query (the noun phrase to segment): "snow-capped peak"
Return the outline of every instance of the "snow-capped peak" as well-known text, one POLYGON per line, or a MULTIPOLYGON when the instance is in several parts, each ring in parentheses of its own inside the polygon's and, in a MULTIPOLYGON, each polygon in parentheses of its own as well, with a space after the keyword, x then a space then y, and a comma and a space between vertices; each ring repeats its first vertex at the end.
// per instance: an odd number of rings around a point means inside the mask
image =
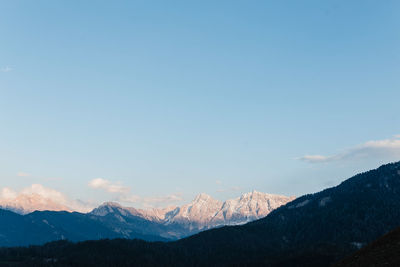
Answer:
POLYGON ((215 199, 208 194, 202 193, 198 195, 189 203, 179 207, 155 208, 146 210, 124 207, 117 203, 113 202, 107 202, 92 211, 91 214, 99 216, 105 216, 111 213, 120 216, 126 216, 131 215, 138 216, 151 221, 161 223, 166 225, 177 224, 181 225, 190 231, 206 229, 221 225, 230 225, 241 224, 264 217, 271 211, 288 202, 295 198, 291 197, 264 193, 253 190, 252 192, 246 193, 234 199, 230 199, 223 202, 215 199))
POLYGON ((187 224, 189 228, 197 227, 200 229, 209 228, 221 225, 242 224, 265 216, 274 209, 294 199, 294 197, 289 197, 264 193, 253 190, 252 192, 246 193, 239 197, 234 199, 230 199, 224 202, 219 201, 204 193, 197 195, 192 202, 176 209, 171 216, 167 219, 168 223, 179 223, 187 224))

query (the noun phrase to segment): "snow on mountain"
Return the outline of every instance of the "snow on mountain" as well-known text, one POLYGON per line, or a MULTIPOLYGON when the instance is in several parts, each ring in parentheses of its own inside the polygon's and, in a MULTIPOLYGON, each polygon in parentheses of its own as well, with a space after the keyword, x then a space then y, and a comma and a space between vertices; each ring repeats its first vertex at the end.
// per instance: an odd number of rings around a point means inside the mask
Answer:
POLYGON ((210 221, 218 212, 221 208, 223 203, 221 201, 214 199, 210 196, 205 193, 200 194, 190 203, 177 208, 169 213, 167 213, 165 218, 165 223, 168 224, 176 223, 186 225, 190 230, 195 229, 201 229, 206 228, 210 221))
POLYGON ((230 199, 224 202, 214 199, 210 196, 203 193, 199 195, 190 203, 176 209, 170 218, 165 218, 165 222, 168 224, 175 223, 184 224, 191 229, 197 229, 201 230, 223 225, 231 225, 242 224, 264 217, 273 210, 286 203, 293 200, 295 197, 290 197, 270 194, 253 191, 254 192, 247 193, 235 199, 230 199))
POLYGON ((160 222, 164 222, 167 218, 167 214, 172 214, 170 213, 177 209, 177 207, 175 206, 167 206, 169 207, 161 208, 141 209, 137 209, 138 215, 148 220, 153 221, 160 222))
MULTIPOLYGON (((118 229, 124 229, 129 232, 131 228, 137 228, 139 222, 143 234, 153 234, 149 229, 166 238, 178 238, 193 234, 199 231, 223 225, 232 225, 243 224, 263 217, 273 210, 295 198, 269 194, 253 191, 234 199, 230 199, 223 202, 215 199, 208 195, 203 193, 196 196, 194 200, 189 203, 179 207, 173 206, 164 208, 138 209, 131 207, 124 207, 117 203, 113 202, 107 202, 92 210, 89 215, 97 216, 100 220, 109 222, 111 225, 115 222, 121 223, 118 229), (147 232, 146 227, 150 227, 147 232)), ((18 194, 14 192, 3 191, 0 198, 0 207, 14 211, 21 214, 26 214, 36 210, 67 211, 76 211, 72 205, 73 202, 67 200, 63 195, 58 192, 49 192, 43 193, 43 188, 39 187, 34 190, 24 191, 18 194)))
POLYGON ((102 205, 92 211, 91 214, 99 216, 104 216, 110 213, 118 214, 124 216, 131 215, 141 217, 147 220, 160 223, 166 226, 174 226, 178 225, 190 232, 203 230, 223 225, 233 225, 242 224, 264 217, 273 210, 293 200, 295 197, 290 197, 270 194, 253 191, 234 199, 230 199, 224 202, 219 201, 204 193, 200 194, 191 202, 180 207, 171 207, 160 209, 155 208, 146 210, 124 207, 116 203, 109 202, 102 205))
POLYGON ((244 194, 240 197, 235 199, 231 199, 224 202, 223 205, 217 214, 211 219, 210 224, 211 226, 243 224, 244 223, 262 218, 269 214, 273 210, 295 199, 295 197, 290 197, 278 195, 263 193, 256 191, 252 191, 252 192, 244 194))
POLYGON ((90 214, 98 216, 105 216, 111 213, 118 213, 123 216, 127 216, 130 215, 140 217, 147 220, 157 222, 163 222, 167 213, 177 208, 174 206, 163 208, 154 208, 145 210, 143 209, 138 209, 131 207, 122 207, 119 203, 113 202, 106 202, 101 205, 90 212, 90 214))
POLYGON ((92 210, 90 213, 97 216, 105 216, 110 213, 114 213, 119 212, 126 215, 127 212, 131 213, 130 212, 130 210, 135 208, 123 207, 118 203, 114 202, 106 202, 104 203, 98 207, 92 210))

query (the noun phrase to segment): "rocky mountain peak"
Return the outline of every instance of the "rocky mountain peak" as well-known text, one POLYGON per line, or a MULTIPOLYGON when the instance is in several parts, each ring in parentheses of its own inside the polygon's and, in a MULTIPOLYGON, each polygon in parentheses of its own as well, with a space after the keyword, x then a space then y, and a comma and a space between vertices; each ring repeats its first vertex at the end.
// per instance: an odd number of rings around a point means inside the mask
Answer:
POLYGON ((121 210, 128 210, 128 208, 126 208, 122 207, 119 203, 113 202, 106 202, 104 203, 98 207, 92 210, 90 213, 91 214, 98 216, 105 216, 110 213, 114 213, 121 210))
POLYGON ((201 194, 198 194, 192 202, 193 203, 203 201, 214 201, 214 200, 210 195, 203 193, 199 193, 201 194))

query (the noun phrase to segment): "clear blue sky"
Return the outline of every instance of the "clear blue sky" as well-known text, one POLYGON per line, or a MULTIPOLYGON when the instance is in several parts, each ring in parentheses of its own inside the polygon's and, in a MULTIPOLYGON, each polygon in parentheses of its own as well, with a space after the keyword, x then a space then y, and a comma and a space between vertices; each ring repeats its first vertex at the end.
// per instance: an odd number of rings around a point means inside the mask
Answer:
POLYGON ((357 172, 376 167, 382 163, 400 159, 400 149, 395 135, 400 133, 400 1, 113 1, 49 1, 0 1, 0 186, 20 190, 35 183, 60 191, 72 198, 100 201, 116 198, 115 194, 89 187, 88 183, 95 178, 107 179, 110 184, 129 187, 131 194, 150 197, 181 194, 184 203, 202 191, 222 200, 252 190, 291 195, 313 192, 335 184, 357 172), (337 155, 345 155, 316 163, 301 158, 306 155, 337 155), (366 145, 371 139, 389 143, 381 149, 366 145))

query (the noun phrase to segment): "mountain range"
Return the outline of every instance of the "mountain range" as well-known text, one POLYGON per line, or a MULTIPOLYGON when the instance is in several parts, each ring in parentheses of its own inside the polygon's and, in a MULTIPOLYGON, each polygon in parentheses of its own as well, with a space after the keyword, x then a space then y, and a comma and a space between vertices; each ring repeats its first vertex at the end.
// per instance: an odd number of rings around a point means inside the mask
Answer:
POLYGON ((388 232, 400 226, 400 162, 381 166, 377 169, 356 175, 336 186, 317 193, 302 196, 272 211, 264 218, 242 225, 226 226, 215 228, 172 242, 151 242, 121 239, 80 242, 76 244, 64 241, 50 243, 42 247, 0 250, 0 258, 19 263, 46 263, 50 260, 51 266, 64 264, 78 266, 132 266, 136 265, 145 266, 269 266, 329 266, 363 247, 388 232))
MULTIPOLYGON (((164 241, 178 239, 208 229, 225 225, 234 225, 241 224, 264 217, 274 209, 294 199, 294 197, 290 197, 268 194, 254 191, 245 194, 238 198, 221 202, 204 193, 199 195, 191 202, 180 207, 170 207, 158 209, 137 209, 130 207, 124 207, 117 203, 109 202, 103 204, 88 213, 83 213, 63 211, 36 211, 26 214, 26 209, 19 205, 10 207, 12 211, 4 210, 0 211, 0 246, 12 246, 36 244, 41 244, 49 241, 66 239, 74 241, 91 240, 105 238, 126 238, 130 239, 137 238, 152 241, 164 241), (20 214, 12 212, 18 210, 20 214)), ((32 205, 27 208, 32 209, 32 205)))
POLYGON ((100 217, 113 216, 123 223, 130 217, 139 217, 149 221, 163 226, 164 232, 158 232, 159 236, 172 239, 181 238, 200 231, 225 225, 237 225, 242 224, 265 217, 268 213, 294 199, 294 197, 289 197, 264 193, 254 191, 249 193, 244 194, 240 197, 235 199, 230 199, 224 202, 219 201, 204 193, 200 194, 191 202, 180 207, 171 207, 160 209, 152 209, 146 210, 124 207, 116 203, 109 202, 104 204, 93 210, 90 214, 100 217))

